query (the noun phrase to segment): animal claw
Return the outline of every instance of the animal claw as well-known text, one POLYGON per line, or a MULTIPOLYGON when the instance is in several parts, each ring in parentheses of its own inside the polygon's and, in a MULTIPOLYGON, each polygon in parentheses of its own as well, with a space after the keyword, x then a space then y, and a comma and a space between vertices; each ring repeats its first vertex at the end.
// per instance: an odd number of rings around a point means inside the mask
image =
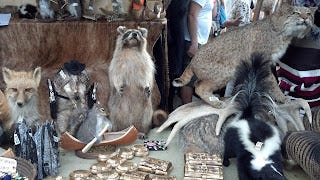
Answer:
POLYGON ((120 96, 120 98, 123 94, 125 85, 124 87, 124 85, 122 86, 120 86, 120 88, 118 92, 120 96))
POLYGON ((174 79, 172 83, 174 87, 179 87, 183 86, 183 85, 182 81, 178 78, 176 79, 174 79))
POLYGON ((151 92, 150 87, 145 87, 145 92, 148 98, 149 96, 150 98, 151 92))

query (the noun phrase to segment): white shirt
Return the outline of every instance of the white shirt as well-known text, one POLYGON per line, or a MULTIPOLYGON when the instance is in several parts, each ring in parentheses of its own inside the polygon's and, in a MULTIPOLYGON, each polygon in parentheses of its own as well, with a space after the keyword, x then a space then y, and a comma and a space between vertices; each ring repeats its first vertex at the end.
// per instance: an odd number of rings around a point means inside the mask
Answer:
MULTIPOLYGON (((202 7, 199 13, 198 18, 198 30, 197 28, 198 43, 202 45, 207 43, 209 38, 212 22, 212 14, 213 4, 213 0, 192 0, 192 1, 197 3, 198 4, 202 7)), ((186 21, 185 26, 185 35, 184 33, 185 40, 191 41, 188 29, 188 25, 186 21)))

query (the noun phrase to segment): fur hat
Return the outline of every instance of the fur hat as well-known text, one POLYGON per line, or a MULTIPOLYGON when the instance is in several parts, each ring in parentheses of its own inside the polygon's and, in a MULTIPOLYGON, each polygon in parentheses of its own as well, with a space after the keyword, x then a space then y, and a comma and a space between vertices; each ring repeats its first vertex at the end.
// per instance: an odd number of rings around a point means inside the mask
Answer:
POLYGON ((68 63, 64 63, 64 70, 65 70, 71 74, 75 75, 79 75, 85 68, 85 64, 80 63, 76 60, 72 60, 68 63))

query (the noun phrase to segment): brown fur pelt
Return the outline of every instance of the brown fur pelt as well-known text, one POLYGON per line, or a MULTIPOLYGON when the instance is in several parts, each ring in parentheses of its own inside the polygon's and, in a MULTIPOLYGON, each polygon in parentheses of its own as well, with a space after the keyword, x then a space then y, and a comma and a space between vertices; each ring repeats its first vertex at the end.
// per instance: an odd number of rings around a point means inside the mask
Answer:
MULTIPOLYGON (((41 108, 39 110, 42 116, 48 120, 50 117, 50 112, 48 94, 47 79, 52 77, 63 64, 73 59, 77 60, 81 63, 86 64, 86 69, 93 82, 98 82, 97 93, 97 98, 102 104, 106 105, 108 101, 109 89, 109 79, 107 70, 115 47, 116 35, 116 29, 119 25, 119 22, 105 22, 73 21, 62 21, 49 23, 45 23, 29 20, 12 19, 9 26, 1 29, 0 34, 1 43, 0 44, 0 66, 9 68, 17 71, 22 70, 30 71, 39 65, 42 69, 42 76, 39 88, 39 104, 41 108)), ((154 44, 159 37, 163 26, 161 23, 144 22, 139 22, 140 26, 150 29, 147 39, 148 41, 147 51, 152 54, 154 44)), ((128 28, 137 26, 137 22, 123 22, 128 28)), ((2 75, 0 73, 0 89, 4 90, 5 86, 2 75)), ((153 92, 152 96, 161 97, 158 89, 153 92)), ((159 98, 154 98, 154 106, 159 106, 159 98)))
POLYGON ((223 139, 225 132, 224 128, 218 136, 215 133, 215 126, 218 119, 218 115, 208 115, 210 116, 206 116, 195 119, 187 124, 181 129, 179 141, 183 148, 184 148, 184 152, 197 152, 216 153, 222 155, 223 155, 224 151, 224 143, 223 139))
POLYGON ((8 121, 10 121, 9 116, 9 108, 8 103, 6 97, 2 91, 0 89, 0 122, 2 122, 3 126, 3 127, 8 128, 8 124, 7 126, 8 121))

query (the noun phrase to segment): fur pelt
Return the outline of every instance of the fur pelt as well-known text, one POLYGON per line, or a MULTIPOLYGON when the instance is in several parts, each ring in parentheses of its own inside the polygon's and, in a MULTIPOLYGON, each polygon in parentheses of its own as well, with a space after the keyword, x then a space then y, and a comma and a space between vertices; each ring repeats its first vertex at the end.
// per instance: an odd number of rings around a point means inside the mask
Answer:
POLYGON ((223 139, 225 132, 224 127, 220 134, 217 136, 215 133, 215 126, 218 119, 217 115, 213 114, 213 115, 204 116, 193 120, 188 123, 181 129, 180 133, 179 142, 183 148, 184 152, 203 152, 215 154, 219 154, 223 157, 224 151, 224 143, 223 139))
MULTIPOLYGON (((50 110, 48 100, 48 95, 47 78, 51 79, 61 66, 72 59, 76 59, 81 63, 86 64, 87 71, 93 82, 97 82, 97 98, 101 103, 106 105, 108 101, 108 96, 110 92, 109 87, 109 79, 107 70, 115 47, 116 35, 116 29, 119 24, 118 22, 102 23, 96 23, 81 21, 73 21, 54 23, 39 23, 34 21, 22 22, 18 19, 14 19, 9 26, 0 30, 0 66, 9 68, 18 71, 23 70, 27 71, 32 70, 39 65, 42 69, 42 77, 39 88, 39 98, 40 114, 46 119, 50 119, 50 110)), ((163 26, 161 23, 150 23, 140 22, 140 25, 144 27, 150 31, 147 38, 148 42, 147 51, 152 54, 154 44, 158 38, 163 26)), ((157 108, 160 103, 160 93, 156 84, 152 92, 153 106, 157 108)), ((127 28, 136 27, 136 22, 125 22, 127 28)), ((1 72, 0 77, 0 89, 4 90, 5 86, 1 72)))
POLYGON ((9 107, 6 97, 2 91, 0 89, 0 124, 6 129, 10 128, 9 126, 10 122, 9 113, 9 107))
POLYGON ((269 94, 271 91, 267 78, 270 73, 270 61, 263 60, 261 55, 253 54, 250 62, 244 61, 237 67, 235 77, 235 91, 236 93, 235 98, 236 108, 240 110, 242 113, 238 115, 227 125, 227 129, 224 138, 225 145, 223 165, 228 166, 230 165, 229 158, 236 157, 237 161, 238 175, 240 180, 255 179, 281 179, 285 179, 283 172, 281 150, 281 138, 278 129, 266 119, 263 118, 268 116, 268 112, 272 111, 272 107, 274 103, 269 94), (259 147, 258 143, 262 143, 263 144, 259 147), (261 117, 260 114, 266 114, 261 117))

